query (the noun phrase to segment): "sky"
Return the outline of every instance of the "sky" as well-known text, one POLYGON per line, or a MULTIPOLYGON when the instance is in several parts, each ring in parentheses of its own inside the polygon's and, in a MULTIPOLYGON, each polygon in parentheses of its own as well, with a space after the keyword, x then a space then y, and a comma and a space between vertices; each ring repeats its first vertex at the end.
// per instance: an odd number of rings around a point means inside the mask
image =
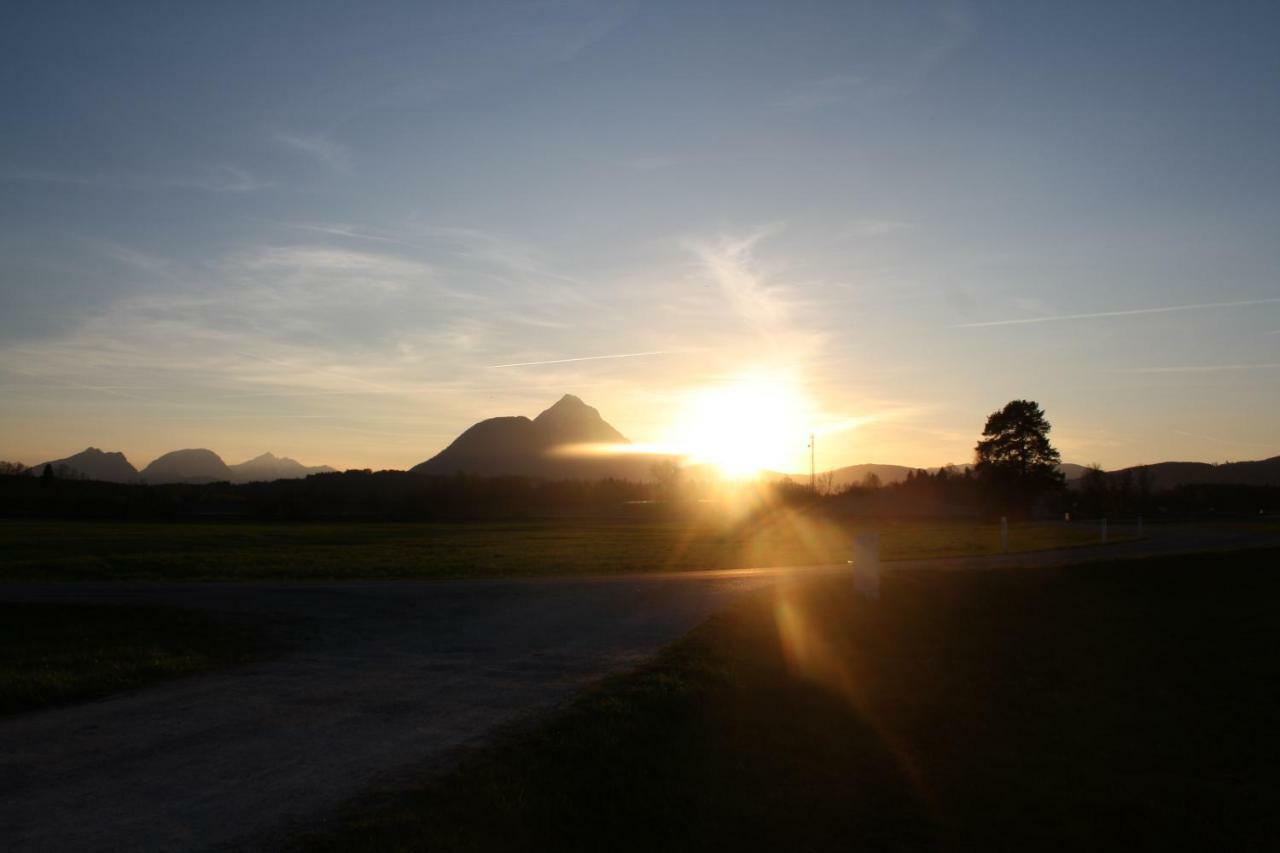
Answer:
MULTIPOLYGON (((969 461, 986 416, 1014 397, 1041 402, 1064 460, 1112 468, 1171 459, 1229 461, 1280 454, 1280 8, 1273 3, 699 2, 63 4, 11 3, 0 37, 0 458, 33 464, 93 446, 125 452, 138 468, 170 449, 207 446, 234 463, 268 451, 334 467, 406 468, 431 456, 477 419, 539 412, 567 392, 585 399, 634 442, 666 442, 689 401, 747 374, 789 384, 818 440, 818 467, 870 462, 928 466, 969 461)), ((798 434, 793 469, 807 469, 806 435, 798 434)))

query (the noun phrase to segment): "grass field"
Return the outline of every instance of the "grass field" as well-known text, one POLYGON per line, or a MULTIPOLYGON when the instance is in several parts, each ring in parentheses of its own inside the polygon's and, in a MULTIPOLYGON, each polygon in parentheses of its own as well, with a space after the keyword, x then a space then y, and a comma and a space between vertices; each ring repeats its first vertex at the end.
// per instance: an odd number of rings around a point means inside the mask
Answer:
POLYGON ((22 603, 0 603, 0 716, 102 697, 167 679, 197 673, 248 660, 259 647, 257 633, 243 625, 221 621, 205 613, 169 607, 22 603))
POLYGON ((1280 683, 1280 626, 1272 605, 1280 594, 1279 551, 1267 551, 1082 566, 1068 569, 890 575, 877 605, 855 598, 844 581, 813 581, 751 596, 673 646, 648 667, 605 683, 549 719, 508 729, 447 772, 378 792, 343 809, 331 824, 294 841, 296 850, 505 850, 1186 849, 1266 849, 1280 832, 1280 739, 1276 738, 1275 684, 1280 683))
MULTIPOLYGON (((603 574, 834 563, 848 559, 850 538, 860 527, 796 513, 779 513, 760 523, 737 527, 709 523, 552 521, 515 523, 434 524, 188 524, 77 522, 0 522, 0 579, 132 578, 136 579, 371 578, 603 574)), ((879 524, 884 559, 994 553, 1000 548, 998 527, 967 523, 900 522, 879 524)), ((1013 525, 1010 534, 1011 551, 1031 550, 1097 542, 1098 530, 1094 525, 1013 525)))

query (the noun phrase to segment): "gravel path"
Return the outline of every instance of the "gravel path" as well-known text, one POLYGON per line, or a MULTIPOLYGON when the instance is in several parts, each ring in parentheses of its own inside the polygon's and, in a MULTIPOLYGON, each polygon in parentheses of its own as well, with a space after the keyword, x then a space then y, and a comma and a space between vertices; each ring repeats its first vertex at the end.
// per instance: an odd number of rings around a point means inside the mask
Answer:
MULTIPOLYGON (((689 630, 744 589, 768 584, 781 573, 843 570, 843 566, 584 579, 412 582, 141 584, 125 583, 0 584, 0 601, 41 600, 179 604, 256 617, 284 632, 293 651, 268 661, 85 704, 0 721, 0 850, 205 850, 266 844, 385 777, 445 759, 455 747, 476 741, 499 724, 555 706, 601 676, 631 667, 689 630)), ((904 561, 885 568, 908 569, 1040 565, 1258 545, 1280 546, 1280 535, 1183 531, 1136 542, 999 557, 904 561)))

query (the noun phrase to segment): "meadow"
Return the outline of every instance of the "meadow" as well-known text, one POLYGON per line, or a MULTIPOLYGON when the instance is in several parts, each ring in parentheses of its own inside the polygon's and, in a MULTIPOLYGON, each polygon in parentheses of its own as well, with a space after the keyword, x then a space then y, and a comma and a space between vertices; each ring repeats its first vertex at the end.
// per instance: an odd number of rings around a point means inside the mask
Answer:
MULTIPOLYGON (((600 521, 566 520, 493 523, 344 523, 340 524, 170 523, 124 523, 72 521, 9 521, 0 523, 0 580, 122 579, 201 580, 505 577, 548 575, 583 575, 827 564, 847 561, 852 537, 862 530, 879 530, 885 560, 998 553, 1001 543, 998 525, 962 522, 854 522, 795 511, 781 511, 744 523, 732 524, 716 520, 674 521, 600 521)), ((1023 524, 1010 527, 1010 551, 1025 551, 1095 543, 1099 535, 1096 525, 1023 524)))
POLYGON ((1267 849, 1280 831, 1280 743, 1273 737, 1280 631, 1271 604, 1280 593, 1276 550, 1090 564, 1060 569, 1013 569, 966 573, 900 572, 887 577, 880 602, 865 601, 840 580, 789 581, 743 598, 637 671, 610 679, 553 716, 510 727, 488 743, 460 755, 452 768, 385 785, 291 842, 295 851, 570 850, 1267 849))
POLYGON ((0 716, 98 698, 162 681, 244 662, 261 652, 259 632, 251 626, 201 612, 174 607, 0 602, 0 716))

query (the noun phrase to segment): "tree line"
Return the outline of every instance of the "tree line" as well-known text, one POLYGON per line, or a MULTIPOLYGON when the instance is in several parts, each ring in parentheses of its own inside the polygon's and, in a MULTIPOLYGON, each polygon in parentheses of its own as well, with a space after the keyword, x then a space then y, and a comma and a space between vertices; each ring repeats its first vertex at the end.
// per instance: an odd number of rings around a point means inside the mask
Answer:
MULTIPOLYGON (((229 483, 145 485, 89 481, 50 469, 30 477, 21 465, 0 462, 0 516, 121 519, 384 520, 448 520, 601 516, 618 517, 674 517, 701 511, 724 495, 724 487, 711 481, 684 478, 680 467, 669 462, 656 466, 651 480, 548 480, 528 477, 438 476, 405 472, 360 470, 312 475, 304 479, 234 485, 229 483)), ((1110 475, 1095 467, 1088 470, 1077 489, 1068 489, 1059 467, 1060 455, 1049 439, 1051 426, 1042 408, 1032 400, 1013 400, 988 417, 974 451, 973 466, 913 471, 901 482, 884 486, 874 474, 841 490, 827 474, 812 486, 787 480, 748 486, 758 507, 813 505, 837 513, 875 517, 1062 517, 1070 512, 1078 517, 1255 515, 1280 508, 1280 488, 1265 486, 1191 485, 1157 492, 1142 469, 1110 475)))

